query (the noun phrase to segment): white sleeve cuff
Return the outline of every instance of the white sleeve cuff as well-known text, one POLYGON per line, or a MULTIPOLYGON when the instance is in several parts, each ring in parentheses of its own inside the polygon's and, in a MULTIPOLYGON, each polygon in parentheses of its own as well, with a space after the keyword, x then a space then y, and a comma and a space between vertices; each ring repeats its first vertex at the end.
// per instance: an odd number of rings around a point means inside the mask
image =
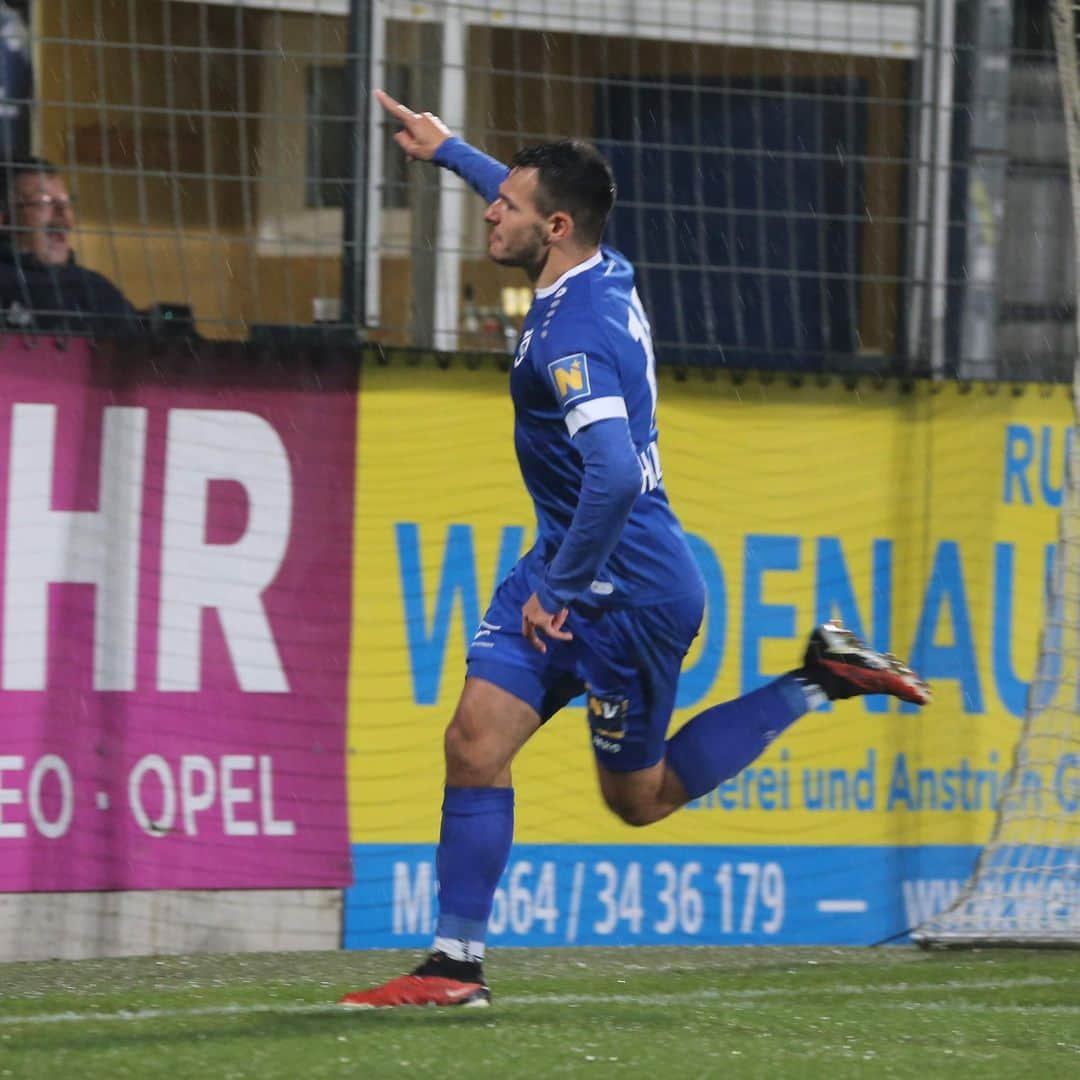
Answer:
POLYGON ((571 437, 583 428, 599 420, 618 418, 629 419, 624 399, 618 395, 591 399, 573 408, 565 417, 565 422, 571 437))

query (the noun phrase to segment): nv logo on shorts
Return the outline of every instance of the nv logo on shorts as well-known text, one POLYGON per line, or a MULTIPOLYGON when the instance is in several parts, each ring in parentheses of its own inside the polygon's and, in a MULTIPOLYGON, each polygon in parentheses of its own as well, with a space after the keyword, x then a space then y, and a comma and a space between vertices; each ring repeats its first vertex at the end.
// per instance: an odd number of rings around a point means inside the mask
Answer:
POLYGON ((563 357, 548 364, 548 369, 554 384, 557 396, 562 405, 590 395, 591 391, 586 353, 582 352, 563 357))
POLYGON ((626 733, 626 716, 629 706, 629 699, 620 699, 602 698, 590 693, 587 697, 589 721, 593 733, 607 739, 621 740, 626 733))

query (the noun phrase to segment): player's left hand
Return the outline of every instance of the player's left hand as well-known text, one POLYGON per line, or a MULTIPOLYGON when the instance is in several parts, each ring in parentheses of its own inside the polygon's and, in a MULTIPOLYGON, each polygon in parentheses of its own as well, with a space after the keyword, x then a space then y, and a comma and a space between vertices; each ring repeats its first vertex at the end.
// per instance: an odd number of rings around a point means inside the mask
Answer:
POLYGON ((554 614, 548 613, 541 605, 536 594, 534 592, 522 608, 522 634, 536 650, 546 654, 547 646, 540 635, 560 641, 568 641, 573 639, 573 634, 562 629, 570 610, 566 607, 554 614))

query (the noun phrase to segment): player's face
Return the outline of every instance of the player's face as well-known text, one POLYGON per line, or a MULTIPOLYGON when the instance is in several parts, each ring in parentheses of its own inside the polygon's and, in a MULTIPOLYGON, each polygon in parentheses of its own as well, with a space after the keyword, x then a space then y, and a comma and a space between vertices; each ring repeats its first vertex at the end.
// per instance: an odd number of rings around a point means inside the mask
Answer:
POLYGON ((547 218, 538 211, 535 200, 538 173, 534 168, 512 169, 500 188, 496 198, 488 207, 483 218, 491 227, 488 239, 488 254, 495 261, 503 265, 523 267, 534 278, 546 261, 549 250, 547 238, 547 218))
POLYGON ((33 255, 45 265, 58 266, 67 263, 71 251, 70 232, 74 225, 74 214, 72 202, 63 179, 58 176, 38 173, 23 173, 15 179, 11 220, 15 228, 14 245, 19 251, 33 255))

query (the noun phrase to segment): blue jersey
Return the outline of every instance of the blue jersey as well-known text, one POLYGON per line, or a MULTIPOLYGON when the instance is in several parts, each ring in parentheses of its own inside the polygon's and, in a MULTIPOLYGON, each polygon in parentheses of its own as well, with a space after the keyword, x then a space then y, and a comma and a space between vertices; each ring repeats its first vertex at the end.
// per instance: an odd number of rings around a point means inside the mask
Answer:
POLYGON ((579 432, 600 420, 625 420, 640 473, 640 492, 607 560, 599 567, 580 600, 605 607, 650 604, 701 590, 698 572, 663 487, 656 418, 657 386, 650 328, 634 285, 632 266, 618 252, 606 248, 570 270, 551 286, 538 290, 524 324, 511 371, 510 384, 515 413, 515 446, 524 482, 535 506, 538 524, 537 558, 545 567, 551 564, 571 527, 583 481, 583 460, 573 441, 579 432))
MULTIPOLYGON (((553 613, 564 605, 603 609, 650 605, 703 594, 704 583, 663 487, 656 419, 657 385, 650 327, 634 285, 633 268, 621 254, 605 246, 547 287, 537 290, 516 349, 509 379, 515 414, 515 446, 523 478, 536 510, 539 537, 524 561, 530 582, 546 610, 553 613), (607 499, 608 489, 620 491, 617 498, 607 499)), ((434 162, 458 173, 489 201, 493 201, 508 169, 455 137, 441 145, 434 162)))

